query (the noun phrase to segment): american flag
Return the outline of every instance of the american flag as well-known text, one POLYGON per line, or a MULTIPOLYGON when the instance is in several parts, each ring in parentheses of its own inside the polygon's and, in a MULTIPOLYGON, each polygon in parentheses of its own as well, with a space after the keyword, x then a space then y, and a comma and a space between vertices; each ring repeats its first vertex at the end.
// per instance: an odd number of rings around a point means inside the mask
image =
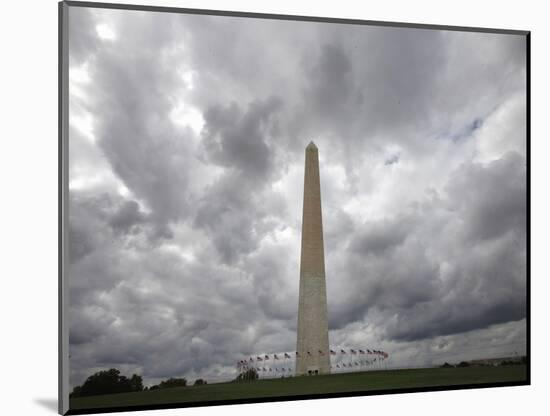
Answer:
POLYGON ((284 354, 284 358, 291 358, 289 354, 285 353, 284 354))
POLYGON ((344 349, 341 349, 341 353, 343 354, 347 354, 346 353, 344 349))

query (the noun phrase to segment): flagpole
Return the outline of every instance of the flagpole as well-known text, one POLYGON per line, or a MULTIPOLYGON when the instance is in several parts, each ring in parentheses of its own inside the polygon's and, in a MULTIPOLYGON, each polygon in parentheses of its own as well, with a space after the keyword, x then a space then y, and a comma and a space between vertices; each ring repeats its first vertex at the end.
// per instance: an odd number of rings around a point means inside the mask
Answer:
MULTIPOLYGON (((291 367, 290 360, 288 360, 289 363, 287 367, 286 363, 287 357, 287 353, 285 353, 287 352, 283 353, 284 362, 283 365, 288 368, 290 368, 291 367)), ((288 355, 290 358, 290 354, 288 354, 288 355)))
MULTIPOLYGON (((286 366, 286 362, 287 356, 286 358, 287 353, 285 353, 287 352, 283 353, 283 356, 284 362, 283 364, 286 368, 287 364, 286 366)), ((290 367, 290 365, 289 363, 288 367, 290 367)), ((288 361, 290 362, 290 360, 288 361)), ((290 354, 289 355, 290 357, 290 354)))

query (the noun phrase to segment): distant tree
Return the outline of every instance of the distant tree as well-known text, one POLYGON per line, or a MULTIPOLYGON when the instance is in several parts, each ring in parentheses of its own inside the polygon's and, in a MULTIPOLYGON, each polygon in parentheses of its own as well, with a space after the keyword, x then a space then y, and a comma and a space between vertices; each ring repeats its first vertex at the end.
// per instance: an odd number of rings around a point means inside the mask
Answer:
POLYGON ((471 365, 468 362, 464 361, 460 362, 457 366, 458 367, 468 367, 471 365))
POLYGON ((97 372, 86 379, 82 386, 76 386, 71 394, 71 397, 90 396, 94 395, 109 394, 137 391, 143 391, 143 385, 141 376, 134 374, 130 379, 120 374, 119 370, 113 368, 113 369, 97 372))
POLYGON ((183 387, 187 385, 187 380, 184 378, 171 378, 169 379, 161 382, 159 386, 162 390, 162 388, 183 387))
POLYGON ((200 378, 195 380, 194 385, 202 385, 207 384, 206 381, 200 378))
POLYGON ((246 381, 255 380, 259 378, 257 371, 253 368, 239 374, 234 381, 246 381))
POLYGON ((446 362, 440 367, 443 368, 452 368, 455 367, 450 364, 446 362))
POLYGON ((521 364, 527 364, 527 358, 526 356, 522 356, 521 359, 521 364))
POLYGON ((81 395, 82 387, 80 386, 75 386, 69 396, 72 398, 73 397, 80 397, 81 395))
POLYGON ((160 384, 151 386, 149 389, 150 390, 164 389, 178 387, 185 387, 187 384, 187 380, 184 378, 171 378, 160 382, 160 384))
POLYGON ((143 384, 142 377, 138 375, 135 374, 134 373, 130 379, 130 383, 131 391, 142 391, 143 389, 143 384))

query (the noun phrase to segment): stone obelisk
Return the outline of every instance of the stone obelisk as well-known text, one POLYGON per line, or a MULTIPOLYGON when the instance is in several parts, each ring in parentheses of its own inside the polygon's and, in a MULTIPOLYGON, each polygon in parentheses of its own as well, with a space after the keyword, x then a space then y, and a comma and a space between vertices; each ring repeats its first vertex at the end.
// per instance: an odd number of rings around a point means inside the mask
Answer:
POLYGON ((327 306, 322 219, 318 149, 314 143, 310 142, 305 151, 305 168, 302 231, 299 296, 297 340, 296 375, 303 375, 326 374, 330 373, 330 355, 328 333, 327 306))

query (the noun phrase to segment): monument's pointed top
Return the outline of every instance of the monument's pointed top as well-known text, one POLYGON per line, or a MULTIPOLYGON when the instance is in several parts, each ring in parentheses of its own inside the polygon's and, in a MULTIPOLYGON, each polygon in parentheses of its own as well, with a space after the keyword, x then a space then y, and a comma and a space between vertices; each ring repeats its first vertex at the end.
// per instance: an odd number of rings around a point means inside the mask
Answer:
POLYGON ((310 141, 310 142, 306 148, 307 149, 317 149, 317 147, 313 141, 310 141))

